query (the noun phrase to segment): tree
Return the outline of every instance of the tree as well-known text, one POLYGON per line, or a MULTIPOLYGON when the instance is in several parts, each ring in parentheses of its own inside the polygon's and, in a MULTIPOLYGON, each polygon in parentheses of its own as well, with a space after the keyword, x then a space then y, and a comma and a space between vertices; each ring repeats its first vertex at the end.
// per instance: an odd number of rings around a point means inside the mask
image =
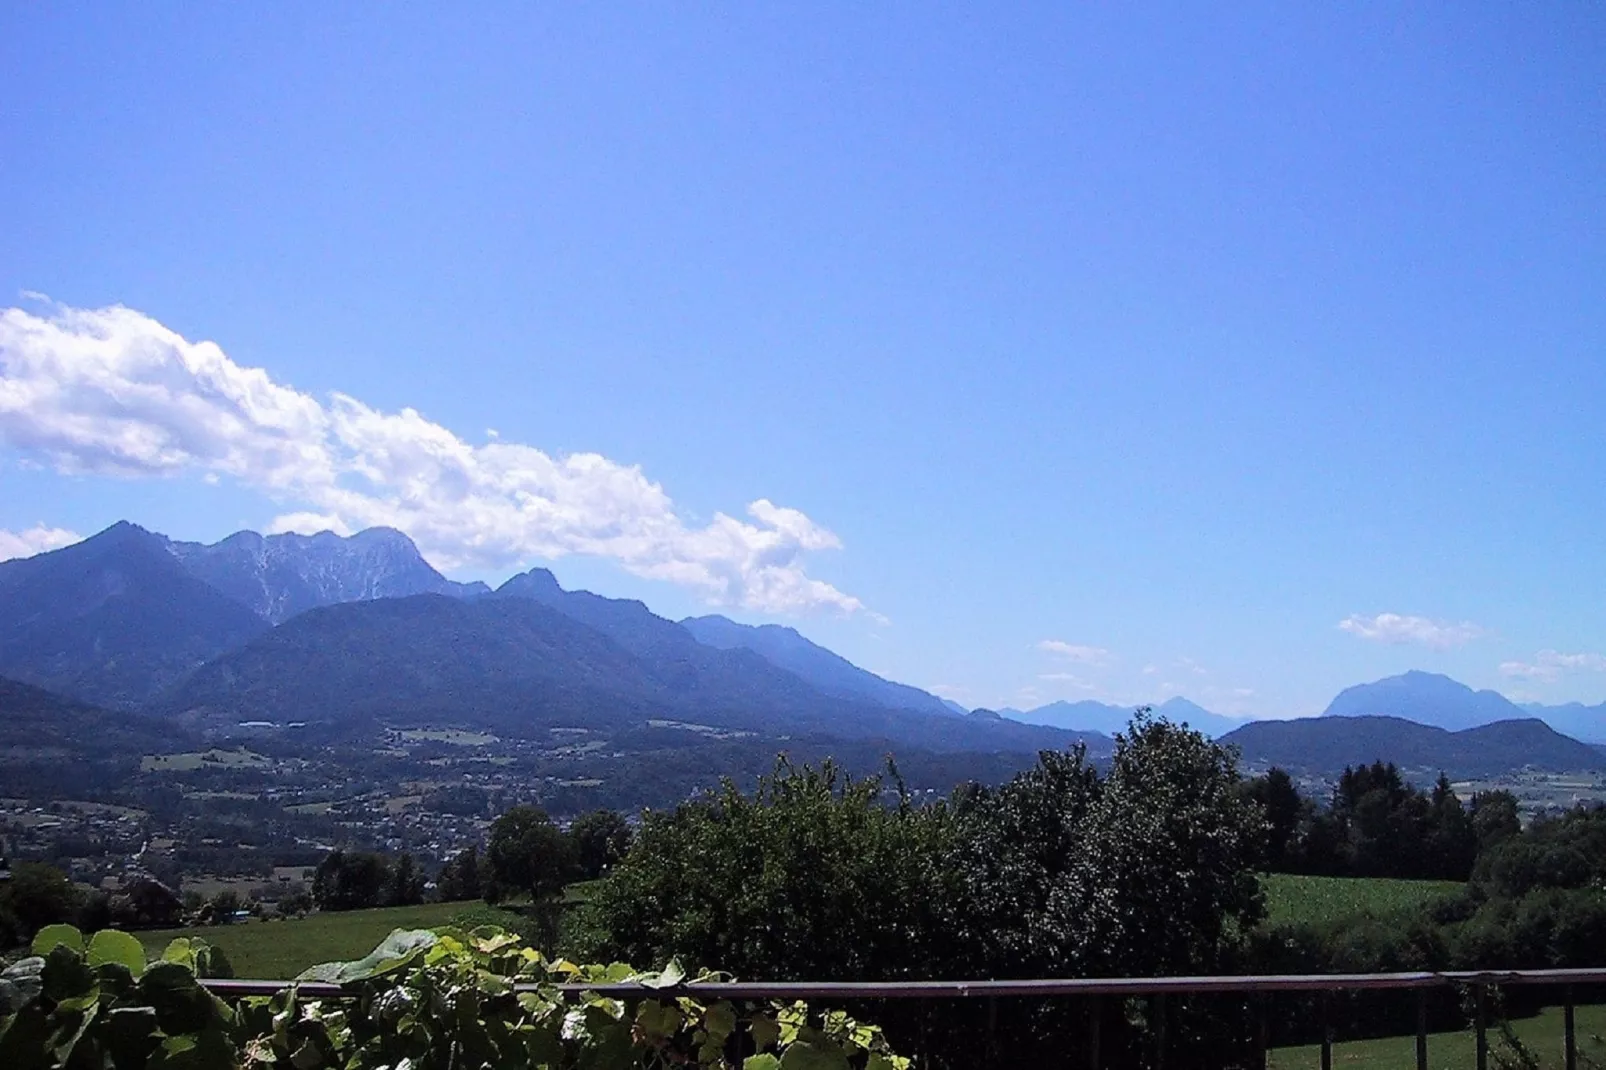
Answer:
POLYGON ((1475 793, 1471 806, 1471 820, 1480 853, 1497 844, 1520 833, 1521 827, 1518 801, 1513 793, 1505 789, 1475 793))
POLYGON ((961 866, 968 885, 970 942, 984 957, 974 965, 991 976, 1134 976, 1223 970, 1240 947, 1241 937, 1261 918, 1263 906, 1254 869, 1267 828, 1259 807, 1243 794, 1232 754, 1200 734, 1139 712, 1128 733, 1118 735, 1109 771, 1102 779, 1081 750, 1041 756, 1039 765, 1002 787, 975 817, 961 866))
POLYGON ((532 806, 517 806, 506 812, 493 823, 486 852, 490 880, 497 894, 522 893, 539 902, 559 895, 576 873, 575 849, 572 841, 560 831, 544 811, 532 806))
POLYGON ((1439 879, 1465 881, 1471 874, 1479 847, 1478 839, 1473 821, 1460 801, 1447 777, 1441 773, 1430 796, 1431 812, 1421 876, 1439 879))
POLYGON ((1301 798, 1291 776, 1281 768, 1273 767, 1264 775, 1247 781, 1245 787, 1248 797, 1260 805, 1267 823, 1267 833, 1264 863, 1267 869, 1275 872, 1284 871, 1291 861, 1296 844, 1296 836, 1311 807, 1307 800, 1301 798))
POLYGON ((404 906, 417 904, 423 902, 424 877, 417 869, 411 854, 404 852, 397 861, 390 875, 384 896, 385 904, 391 906, 404 906))
POLYGON ((321 910, 336 911, 368 908, 382 905, 383 895, 391 879, 389 862, 383 855, 367 852, 348 852, 336 848, 321 862, 315 872, 311 892, 313 899, 321 910))
POLYGON ((212 924, 217 925, 231 924, 235 920, 234 916, 240 909, 241 900, 238 893, 232 889, 226 888, 217 892, 208 903, 212 924))
POLYGON ((10 880, 0 884, 0 930, 8 930, 11 943, 27 943, 39 929, 51 924, 68 922, 73 919, 80 905, 78 892, 63 872, 48 864, 33 862, 20 862, 12 867, 10 880))
POLYGON ((479 855, 477 847, 471 845, 461 851, 443 867, 437 886, 440 899, 446 902, 479 899, 482 893, 479 871, 479 855))
POLYGON ((574 842, 581 879, 591 880, 600 877, 614 864, 623 858, 630 845, 632 833, 626 821, 616 811, 599 809, 576 818, 568 831, 574 842))
POLYGON ((782 759, 749 796, 727 780, 720 791, 684 804, 669 813, 648 814, 627 857, 603 881, 592 904, 592 920, 604 939, 603 955, 659 964, 676 955, 686 964, 730 971, 747 980, 883 980, 945 976, 958 882, 944 864, 951 853, 954 825, 946 807, 884 806, 881 779, 853 780, 827 759, 819 768, 795 768, 782 759))

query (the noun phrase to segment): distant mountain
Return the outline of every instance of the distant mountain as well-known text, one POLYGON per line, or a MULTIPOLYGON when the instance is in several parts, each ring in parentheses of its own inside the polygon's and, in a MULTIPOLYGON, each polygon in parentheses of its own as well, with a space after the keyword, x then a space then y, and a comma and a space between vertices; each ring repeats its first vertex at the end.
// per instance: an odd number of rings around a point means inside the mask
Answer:
POLYGON ((1456 778, 1488 776, 1526 768, 1554 772, 1606 770, 1606 753, 1557 732, 1539 719, 1527 718, 1501 721, 1453 732, 1392 716, 1328 716, 1295 720, 1253 722, 1229 733, 1220 741, 1237 747, 1247 763, 1280 766, 1291 771, 1331 775, 1349 766, 1381 760, 1394 763, 1404 769, 1435 776, 1440 770, 1456 778))
POLYGON ((131 708, 145 702, 209 658, 240 645, 267 630, 268 624, 247 608, 187 572, 167 549, 166 539, 129 523, 120 523, 73 546, 27 558, 0 562, 0 674, 98 705, 131 708))
POLYGON ((409 537, 391 528, 371 528, 346 538, 327 531, 315 535, 285 534, 266 536, 243 530, 217 543, 168 542, 168 549, 188 572, 275 625, 310 608, 347 602, 430 593, 464 596, 490 593, 484 583, 464 585, 448 580, 426 562, 409 537))
POLYGON ((1606 742, 1606 703, 1591 706, 1574 702, 1560 705, 1547 705, 1532 703, 1522 704, 1521 708, 1531 714, 1540 717, 1557 730, 1580 739, 1595 743, 1606 742))
MULTIPOLYGON (((1027 711, 1008 709, 1000 711, 1005 717, 1028 724, 1036 724, 1071 730, 1087 730, 1109 735, 1125 731, 1135 711, 1134 707, 1083 700, 1078 702, 1058 701, 1027 711)), ((1213 713, 1184 698, 1175 697, 1153 708, 1155 713, 1175 723, 1185 723, 1208 736, 1215 737, 1231 731, 1244 722, 1213 713)))
POLYGON ((86 787, 103 788, 113 780, 135 774, 141 755, 166 752, 183 747, 185 736, 171 724, 123 712, 115 712, 74 701, 18 681, 0 678, 0 780, 11 793, 35 791, 53 795, 62 792, 82 791, 86 787))
POLYGON ((1347 688, 1334 698, 1323 715, 1349 717, 1372 715, 1394 717, 1455 731, 1498 721, 1524 719, 1527 713, 1493 690, 1476 691, 1446 676, 1413 670, 1405 674, 1347 688))
MULTIPOLYGON (((700 643, 722 649, 748 648, 771 663, 791 672, 825 693, 893 708, 903 708, 947 716, 956 712, 949 703, 918 688, 890 681, 856 666, 839 655, 806 639, 792 628, 776 625, 751 626, 737 623, 719 614, 685 619, 680 622, 700 643)), ((969 713, 961 707, 957 713, 969 713)))
POLYGON ((159 709, 198 723, 227 723, 239 720, 302 721, 315 731, 355 731, 379 722, 487 727, 515 736, 563 726, 619 728, 661 719, 794 738, 810 736, 885 740, 943 751, 1020 752, 1065 745, 1068 736, 1047 729, 873 706, 827 695, 749 650, 721 650, 698 643, 687 630, 633 602, 562 590, 544 569, 511 579, 492 597, 468 600, 432 595, 342 604, 311 610, 204 666, 160 702, 159 709))
POLYGON ((959 715, 968 715, 971 711, 966 707, 959 703, 952 700, 944 699, 943 704, 952 712, 959 715))

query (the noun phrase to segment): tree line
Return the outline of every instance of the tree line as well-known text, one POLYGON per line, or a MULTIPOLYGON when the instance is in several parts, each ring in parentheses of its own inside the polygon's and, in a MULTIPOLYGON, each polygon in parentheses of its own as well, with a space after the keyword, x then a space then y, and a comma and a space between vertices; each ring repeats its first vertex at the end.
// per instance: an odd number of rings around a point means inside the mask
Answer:
POLYGON ((1300 794, 1288 772, 1278 768, 1244 782, 1244 792, 1261 807, 1267 821, 1263 865, 1268 871, 1318 875, 1468 881, 1479 856, 1489 847, 1516 833, 1520 827, 1517 799, 1504 790, 1479 792, 1464 806, 1443 772, 1428 793, 1411 786, 1393 763, 1380 762, 1345 768, 1325 805, 1300 794))

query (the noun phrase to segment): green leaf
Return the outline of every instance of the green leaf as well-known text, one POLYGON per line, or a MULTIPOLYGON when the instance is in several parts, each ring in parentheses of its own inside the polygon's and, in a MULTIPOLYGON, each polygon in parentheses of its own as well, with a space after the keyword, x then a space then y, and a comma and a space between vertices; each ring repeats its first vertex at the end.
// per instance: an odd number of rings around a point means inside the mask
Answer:
POLYGON ((393 931, 375 949, 362 959, 344 963, 328 963, 312 967, 298 975, 297 980, 321 980, 344 984, 367 980, 409 965, 437 942, 438 936, 429 930, 398 930, 393 931))
POLYGON ((138 977, 145 969, 146 959, 143 947, 138 940, 126 933, 117 930, 105 929, 94 934, 90 942, 87 954, 87 964, 93 969, 113 963, 124 966, 133 976, 138 977))
POLYGON ((83 954, 85 947, 83 935, 76 927, 65 924, 54 924, 43 927, 36 935, 32 945, 32 953, 37 956, 46 956, 56 946, 65 946, 76 953, 83 954))
POLYGON ((771 1018, 759 1015, 754 1017, 751 1021, 749 1027, 755 1047, 760 1050, 773 1048, 780 1039, 780 1026, 771 1018))
POLYGON ((781 1063, 773 1054, 763 1053, 747 1057, 743 1063, 743 1070, 779 1070, 781 1063))
POLYGON ((850 1064, 845 1054, 836 1046, 808 1041, 799 1041, 788 1048, 778 1064, 781 1070, 850 1070, 850 1064))
POLYGON ((156 962, 146 970, 138 985, 140 993, 157 1014, 162 1031, 171 1035, 198 1033, 221 1018, 218 1005, 211 995, 201 987, 192 973, 179 963, 156 962))
POLYGON ((105 1024, 100 1036, 116 1066, 143 1066, 160 1042, 156 1013, 150 1007, 119 1007, 111 1010, 105 1019, 105 1024))
POLYGON ((672 958, 662 972, 655 974, 645 974, 640 977, 640 983, 645 987, 656 989, 669 988, 680 984, 685 978, 686 974, 678 959, 672 958))
POLYGON ((178 937, 169 942, 161 956, 162 961, 181 964, 193 969, 195 965, 195 952, 194 945, 188 937, 178 937))
POLYGON ((86 1005, 98 997, 99 988, 95 976, 85 963, 80 954, 64 944, 58 944, 47 953, 42 973, 43 992, 51 1000, 59 1005, 65 1004, 71 1006, 86 1005))

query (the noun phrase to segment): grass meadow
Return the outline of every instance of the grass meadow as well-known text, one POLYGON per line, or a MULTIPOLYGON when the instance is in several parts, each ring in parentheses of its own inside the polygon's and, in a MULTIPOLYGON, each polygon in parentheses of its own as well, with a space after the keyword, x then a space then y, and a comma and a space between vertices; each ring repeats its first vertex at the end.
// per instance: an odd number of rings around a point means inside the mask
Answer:
POLYGON ((1266 926, 1302 922, 1325 926, 1360 914, 1383 915, 1396 913, 1458 895, 1464 886, 1458 882, 1405 880, 1377 878, 1322 877, 1284 874, 1267 874, 1262 877, 1267 909, 1266 926))

